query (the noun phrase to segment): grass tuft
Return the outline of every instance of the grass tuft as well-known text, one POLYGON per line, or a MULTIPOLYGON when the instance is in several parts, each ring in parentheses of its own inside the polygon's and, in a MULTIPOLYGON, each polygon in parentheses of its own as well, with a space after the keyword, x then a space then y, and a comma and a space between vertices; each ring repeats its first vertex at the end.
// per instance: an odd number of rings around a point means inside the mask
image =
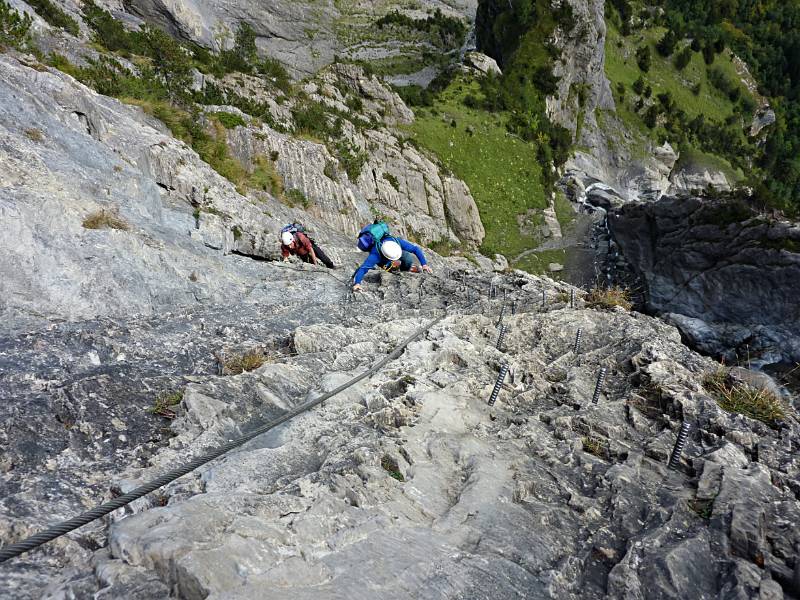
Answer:
POLYGON ((583 450, 586 452, 604 460, 608 459, 609 451, 608 444, 603 440, 598 439, 594 437, 582 437, 583 450))
POLYGON ((179 404, 183 400, 184 390, 179 390, 174 392, 162 392, 156 396, 151 412, 156 415, 170 419, 176 418, 177 414, 173 407, 179 404))
POLYGON ((691 500, 688 505, 690 509, 702 518, 706 520, 710 519, 713 511, 714 501, 713 499, 705 500, 696 499, 691 500))
POLYGON ((40 143, 44 141, 44 136, 41 130, 34 128, 29 128, 25 130, 25 134, 30 140, 35 142, 40 143))
POLYGON ((606 289, 602 288, 594 288, 585 297, 586 305, 591 308, 609 309, 618 306, 622 307, 626 310, 630 310, 633 305, 630 299, 630 292, 626 289, 614 287, 606 289))
POLYGON ((778 422, 784 419, 786 412, 786 408, 782 400, 771 391, 753 387, 745 383, 731 380, 727 370, 723 367, 714 372, 707 374, 703 381, 704 386, 722 409, 728 412, 740 414, 763 422, 772 427, 776 426, 778 422))
POLYGON ((263 155, 257 155, 253 161, 254 165, 253 169, 248 178, 248 186, 252 188, 267 192, 277 198, 282 198, 284 191, 284 184, 283 180, 275 167, 274 161, 263 155))
POLYGON ((295 188, 291 188, 284 193, 283 199, 288 206, 292 207, 301 206, 306 209, 310 206, 310 202, 302 190, 295 188))
POLYGON ((266 361, 266 357, 260 349, 252 349, 242 353, 222 357, 218 359, 221 365, 223 375, 237 375, 246 372, 252 371, 263 365, 266 361))
POLYGON ((83 227, 87 229, 113 229, 127 231, 131 228, 126 221, 113 212, 102 209, 91 213, 85 217, 82 223, 83 227))

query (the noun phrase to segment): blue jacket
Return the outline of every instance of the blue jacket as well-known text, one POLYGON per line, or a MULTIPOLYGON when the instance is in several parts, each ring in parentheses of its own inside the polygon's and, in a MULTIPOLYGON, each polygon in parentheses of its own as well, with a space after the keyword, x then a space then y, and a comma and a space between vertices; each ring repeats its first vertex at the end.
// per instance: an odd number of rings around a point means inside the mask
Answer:
MULTIPOLYGON (((354 275, 354 284, 359 284, 363 279, 367 272, 376 266, 381 267, 388 266, 391 262, 381 254, 377 244, 374 244, 368 256, 359 268, 354 275)), ((423 251, 417 246, 401 238, 393 238, 392 239, 398 243, 404 252, 408 252, 415 255, 422 266, 427 264, 423 251)))

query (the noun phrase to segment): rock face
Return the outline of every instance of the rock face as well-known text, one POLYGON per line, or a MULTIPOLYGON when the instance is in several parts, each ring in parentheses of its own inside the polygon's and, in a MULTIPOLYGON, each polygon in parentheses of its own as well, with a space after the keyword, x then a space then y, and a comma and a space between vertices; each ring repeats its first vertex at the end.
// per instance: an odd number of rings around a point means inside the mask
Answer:
MULTIPOLYGON (((357 175, 348 174, 345 168, 324 144, 281 133, 267 126, 238 127, 228 133, 228 142, 235 156, 252 167, 258 157, 269 158, 283 179, 285 189, 299 189, 310 203, 305 208, 320 220, 352 235, 378 214, 387 219, 397 233, 423 243, 439 242, 476 247, 482 242, 485 233, 476 204, 466 184, 453 176, 445 173, 428 157, 406 142, 402 132, 385 127, 411 123, 415 117, 398 95, 385 87, 376 77, 366 75, 360 66, 340 64, 325 70, 303 88, 310 98, 352 119, 342 121, 342 138, 336 143, 346 143, 364 157, 364 163, 357 175), (352 112, 347 103, 357 97, 362 105, 358 113, 352 112)), ((295 101, 290 100, 275 119, 286 119, 292 125, 291 110, 295 101)))
MULTIPOLYGON (((237 193, 233 185, 200 160, 195 152, 163 131, 163 126, 137 109, 96 94, 60 72, 31 68, 4 54, 0 58, 0 125, 6 145, 0 158, 4 192, 0 199, 3 221, 0 261, 4 292, 0 301, 0 312, 8 328, 44 317, 74 319, 110 314, 152 313, 177 305, 192 304, 200 300, 233 301, 253 292, 259 276, 257 266, 249 260, 233 266, 222 261, 223 255, 238 252, 266 256, 275 251, 274 233, 291 212, 275 200, 256 204, 237 193), (111 214, 119 217, 118 229, 88 225, 88 217, 111 214)), ((323 239, 337 232, 320 224, 316 227, 323 239)))
POLYGON ((548 116, 555 122, 569 129, 573 134, 577 149, 564 166, 564 181, 574 181, 586 186, 597 180, 610 186, 625 200, 656 200, 669 188, 671 171, 678 157, 668 143, 660 147, 627 128, 615 114, 616 108, 609 82, 605 75, 605 50, 606 34, 604 2, 597 0, 570 0, 576 24, 571 31, 556 30, 553 42, 561 51, 561 59, 556 61, 554 73, 559 79, 557 94, 547 98, 548 116))
POLYGON ((710 169, 706 167, 691 165, 674 170, 670 176, 670 186, 665 194, 672 196, 680 196, 695 195, 707 190, 713 190, 719 192, 724 192, 731 191, 732 187, 730 182, 723 172, 710 169))
POLYGON ((800 279, 800 229, 790 224, 753 216, 733 205, 694 198, 677 199, 667 198, 656 203, 629 205, 609 214, 609 224, 624 256, 645 282, 648 309, 668 316, 696 346, 711 354, 751 361, 760 364, 800 360, 800 307, 796 299, 797 283, 800 279))
MULTIPOLYGON (((487 277, 470 270, 426 280, 383 274, 369 284, 382 303, 340 304, 325 289, 332 280, 310 271, 302 281, 318 285, 321 322, 306 322, 301 302, 286 307, 300 322, 272 321, 259 335, 273 327, 293 352, 280 354, 254 372, 221 378, 201 369, 186 385, 169 444, 114 479, 124 490, 262 420, 340 384, 365 368, 448 303, 450 315, 384 369, 315 409, 256 439, 113 519, 105 547, 94 553, 82 547, 106 541, 101 528, 51 547, 47 561, 62 572, 49 586, 45 597, 147 598, 171 592, 179 598, 260 598, 267 588, 273 598, 414 597, 527 598, 680 597, 715 596, 733 588, 747 595, 791 593, 800 524, 796 451, 800 428, 790 420, 778 430, 722 411, 697 382, 714 363, 682 347, 677 330, 648 316, 585 309, 579 293, 575 309, 567 307, 568 286, 518 274, 493 279, 517 304, 517 313, 505 316, 506 334, 498 351, 496 321, 504 293, 492 301, 474 293, 488 285, 487 277), (678 470, 664 467, 681 420, 695 423, 678 470), (485 405, 500 364, 509 363, 512 372, 493 409, 485 405), (591 402, 599 366, 609 367, 598 405, 591 402), (576 328, 584 332, 581 355, 572 353, 576 328), (407 301, 424 287, 424 303, 407 301), (540 303, 542 289, 550 300, 544 309, 540 303)), ((128 334, 116 337, 121 346, 151 334, 164 341, 164 348, 139 364, 162 364, 180 339, 190 335, 200 346, 212 341, 195 326, 146 333, 149 324, 130 321, 128 334)), ((19 598, 34 597, 48 568, 40 554, 15 565, 41 569, 37 581, 0 572, 19 598)), ((17 339, 17 350, 35 351, 40 334, 59 341, 66 328, 17 339)), ((230 312, 228 335, 237 340, 251 315, 244 309, 241 320, 230 312)), ((94 343, 112 335, 107 322, 94 343)), ((27 394, 25 378, 19 378, 16 392, 27 394)), ((42 510, 31 491, 26 501, 42 510)))
POLYGON ((218 50, 232 44, 235 31, 241 22, 249 23, 256 32, 256 41, 259 51, 281 61, 297 77, 312 75, 333 61, 336 54, 366 61, 415 55, 420 50, 375 34, 375 21, 393 10, 400 9, 418 18, 425 18, 428 12, 437 9, 463 20, 474 20, 477 0, 424 0, 409 9, 408 3, 385 0, 374 2, 361 2, 354 0, 329 0, 317 1, 273 0, 269 2, 218 0, 131 0, 124 3, 126 10, 169 31, 175 35, 218 50))
MULTIPOLYGON (((478 245, 484 236, 474 201, 464 183, 441 172, 433 163, 387 130, 350 131, 351 140, 369 153, 369 160, 357 182, 349 182, 341 167, 333 180, 325 173, 328 161, 336 162, 322 144, 298 140, 266 127, 240 127, 228 133, 233 150, 248 161, 256 154, 278 153, 277 165, 288 187, 300 189, 310 201, 307 212, 291 208, 266 192, 245 197, 185 145, 168 134, 161 123, 144 115, 139 109, 99 95, 58 71, 39 69, 34 59, 30 67, 5 54, 0 57, 0 124, 6 144, 0 163, 4 193, 0 200, 4 232, 0 246, 0 271, 5 292, 0 299, 0 312, 8 325, 36 320, 42 315, 72 319, 124 313, 152 313, 170 306, 241 298, 242 294, 257 293, 258 266, 244 260, 235 267, 223 263, 223 256, 232 253, 270 259, 276 252, 275 232, 289 219, 306 221, 321 243, 350 238, 378 212, 396 220, 399 234, 414 235, 421 243, 439 240, 478 245), (117 214, 127 229, 89 229, 82 223, 95 214, 117 214)), ((364 110, 391 110, 397 123, 411 116, 398 96, 357 71, 344 73, 368 95, 364 110)))

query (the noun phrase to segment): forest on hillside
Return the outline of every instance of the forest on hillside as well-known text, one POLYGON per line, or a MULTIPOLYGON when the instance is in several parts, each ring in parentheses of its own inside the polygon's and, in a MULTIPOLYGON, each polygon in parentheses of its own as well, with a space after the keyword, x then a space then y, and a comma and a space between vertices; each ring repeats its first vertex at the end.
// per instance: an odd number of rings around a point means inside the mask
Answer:
MULTIPOLYGON (((800 0, 660 0, 662 11, 658 17, 667 29, 665 46, 690 38, 693 46, 702 52, 707 64, 713 63, 715 55, 727 47, 746 62, 759 84, 759 92, 768 98, 777 118, 765 143, 756 147, 743 146, 736 148, 740 159, 755 157, 750 180, 756 199, 765 205, 780 208, 790 214, 797 214, 800 209, 800 0)), ((631 3, 626 0, 614 0, 614 5, 624 19, 631 16, 631 3)))

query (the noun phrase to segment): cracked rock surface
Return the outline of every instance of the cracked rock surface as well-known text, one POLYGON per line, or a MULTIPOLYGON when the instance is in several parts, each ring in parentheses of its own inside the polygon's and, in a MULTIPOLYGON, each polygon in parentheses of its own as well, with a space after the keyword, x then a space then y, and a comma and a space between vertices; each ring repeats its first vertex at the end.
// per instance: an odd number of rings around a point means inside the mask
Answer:
POLYGON ((800 305, 797 301, 797 282, 800 278, 800 230, 795 224, 762 218, 748 213, 738 217, 735 205, 695 198, 666 198, 656 203, 631 204, 609 214, 609 223, 615 239, 628 262, 645 283, 648 309, 667 316, 697 348, 710 354, 724 357, 727 361, 746 360, 762 365, 785 362, 793 364, 800 361, 800 305))
MULTIPOLYGON (((169 594, 177 598, 402 598, 590 598, 740 597, 792 597, 800 516, 797 455, 800 426, 793 416, 775 428, 723 411, 699 383, 714 363, 684 347, 675 328, 641 314, 586 309, 579 293, 574 309, 568 305, 568 286, 518 273, 493 278, 515 310, 502 309, 503 298, 487 299, 488 275, 452 268, 433 279, 380 275, 361 303, 326 303, 328 318, 291 328, 284 353, 252 372, 226 378, 209 374, 187 383, 168 443, 123 476, 124 486, 135 485, 299 403, 338 386, 373 363, 435 314, 449 314, 378 373, 159 492, 157 501, 140 502, 95 535, 101 550, 74 553, 44 597, 143 598, 169 594), (665 467, 681 421, 694 425, 677 471, 665 467), (493 408, 485 404, 503 362, 511 371, 493 408), (599 367, 609 370, 597 404, 591 403, 599 367), (496 349, 500 311, 508 333, 496 349), (573 352, 576 328, 583 330, 580 355, 573 352), (549 300, 540 306, 543 287, 549 300)), ((73 538, 48 551, 50 560, 61 562, 78 541, 73 538)))

